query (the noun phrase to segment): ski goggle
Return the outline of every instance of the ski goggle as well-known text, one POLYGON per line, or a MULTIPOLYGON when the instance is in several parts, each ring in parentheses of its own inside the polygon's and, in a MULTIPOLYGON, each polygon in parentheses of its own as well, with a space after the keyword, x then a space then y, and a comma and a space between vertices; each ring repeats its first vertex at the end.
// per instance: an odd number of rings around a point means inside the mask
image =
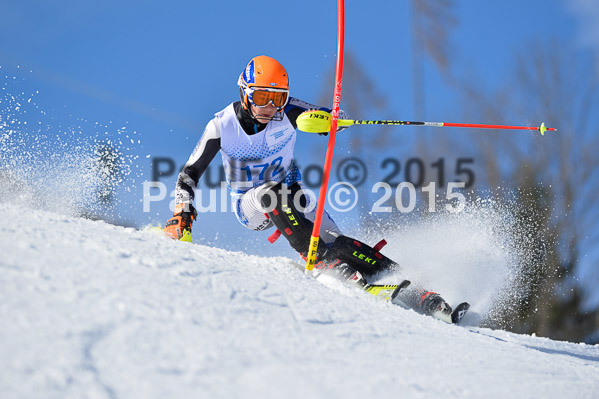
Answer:
POLYGON ((259 108, 262 108, 267 106, 271 103, 279 110, 285 107, 288 101, 289 97, 288 90, 282 89, 245 89, 248 96, 248 100, 255 106, 259 108))

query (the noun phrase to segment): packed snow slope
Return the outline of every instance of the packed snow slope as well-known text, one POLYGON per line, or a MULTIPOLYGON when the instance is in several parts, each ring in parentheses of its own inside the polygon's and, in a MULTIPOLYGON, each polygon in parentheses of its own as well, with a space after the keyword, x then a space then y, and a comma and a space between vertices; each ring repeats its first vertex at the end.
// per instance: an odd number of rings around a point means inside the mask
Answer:
POLYGON ((305 277, 287 258, 264 258, 170 240, 154 233, 123 228, 99 222, 0 204, 0 397, 7 398, 359 398, 383 396, 409 398, 599 398, 599 346, 570 343, 467 326, 453 326, 339 286, 305 277))

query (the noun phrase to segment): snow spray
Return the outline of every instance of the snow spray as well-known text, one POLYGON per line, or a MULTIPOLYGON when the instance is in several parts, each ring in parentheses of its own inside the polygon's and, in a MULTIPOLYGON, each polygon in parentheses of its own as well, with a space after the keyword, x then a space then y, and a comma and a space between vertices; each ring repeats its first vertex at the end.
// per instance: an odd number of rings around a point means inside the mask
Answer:
MULTIPOLYGON (((446 210, 429 213, 422 217, 408 217, 393 226, 384 226, 384 236, 389 244, 381 251, 400 265, 396 270, 380 276, 380 282, 389 283, 405 278, 411 280, 412 286, 437 292, 453 305, 466 301, 471 304, 470 316, 464 321, 470 324, 494 326, 501 322, 506 313, 514 312, 520 301, 525 297, 527 288, 523 281, 535 241, 530 234, 530 228, 525 228, 515 215, 517 202, 478 198, 469 202, 461 212, 454 212, 446 210)), ((381 230, 375 235, 372 230, 366 235, 375 241, 381 238, 381 230)))
POLYGON ((0 80, 3 84, 0 96, 0 201, 16 203, 27 208, 42 209, 72 216, 83 216, 93 218, 113 218, 112 212, 118 202, 116 191, 131 173, 133 162, 137 157, 129 154, 131 147, 141 143, 135 136, 137 132, 129 133, 126 126, 115 128, 111 123, 105 124, 67 117, 67 124, 42 109, 37 104, 35 99, 39 92, 26 93, 22 88, 23 79, 2 74, 0 80))

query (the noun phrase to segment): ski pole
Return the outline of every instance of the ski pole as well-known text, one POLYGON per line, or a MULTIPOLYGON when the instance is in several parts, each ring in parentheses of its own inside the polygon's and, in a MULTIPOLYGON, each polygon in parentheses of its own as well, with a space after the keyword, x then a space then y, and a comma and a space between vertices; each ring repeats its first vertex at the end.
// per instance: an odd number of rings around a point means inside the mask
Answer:
MULTIPOLYGON (((340 119, 337 121, 339 127, 347 127, 355 125, 391 125, 414 126, 447 127, 477 128, 482 129, 499 129, 522 130, 533 130, 540 131, 542 136, 547 131, 557 131, 557 128, 547 128, 543 122, 539 127, 484 124, 457 123, 439 122, 397 121, 399 120, 360 120, 340 119)), ((331 114, 325 111, 312 110, 303 112, 298 118, 297 123, 298 129, 305 132, 314 133, 322 133, 330 131, 331 121, 331 114)))

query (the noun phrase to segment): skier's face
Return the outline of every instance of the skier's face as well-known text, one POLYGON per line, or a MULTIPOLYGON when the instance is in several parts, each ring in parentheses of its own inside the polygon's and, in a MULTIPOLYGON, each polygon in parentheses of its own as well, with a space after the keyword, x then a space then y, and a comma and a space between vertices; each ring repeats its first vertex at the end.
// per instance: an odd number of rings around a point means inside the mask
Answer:
POLYGON ((277 111, 276 107, 270 102, 267 106, 258 108, 252 104, 251 105, 252 114, 254 115, 255 119, 261 123, 266 124, 273 118, 277 111))

